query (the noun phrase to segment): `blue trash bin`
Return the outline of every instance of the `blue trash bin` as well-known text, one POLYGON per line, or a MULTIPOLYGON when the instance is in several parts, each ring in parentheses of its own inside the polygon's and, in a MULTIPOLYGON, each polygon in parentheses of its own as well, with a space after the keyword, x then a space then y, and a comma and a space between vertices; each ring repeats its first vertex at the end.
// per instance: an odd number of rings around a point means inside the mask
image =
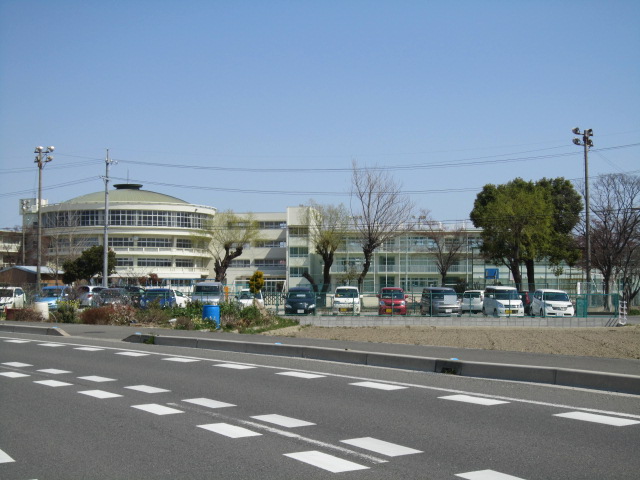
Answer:
POLYGON ((203 310, 202 319, 206 321, 213 321, 215 324, 215 328, 218 329, 220 328, 220 309, 219 305, 204 305, 203 310))

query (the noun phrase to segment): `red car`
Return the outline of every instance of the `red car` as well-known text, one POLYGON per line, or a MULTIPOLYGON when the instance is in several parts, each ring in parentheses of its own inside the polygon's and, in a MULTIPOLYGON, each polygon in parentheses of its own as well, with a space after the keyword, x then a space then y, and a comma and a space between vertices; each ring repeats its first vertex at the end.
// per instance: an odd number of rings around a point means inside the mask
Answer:
POLYGON ((407 304, 406 299, 407 297, 404 293, 403 289, 398 287, 383 287, 378 295, 379 303, 379 315, 407 315, 407 304))

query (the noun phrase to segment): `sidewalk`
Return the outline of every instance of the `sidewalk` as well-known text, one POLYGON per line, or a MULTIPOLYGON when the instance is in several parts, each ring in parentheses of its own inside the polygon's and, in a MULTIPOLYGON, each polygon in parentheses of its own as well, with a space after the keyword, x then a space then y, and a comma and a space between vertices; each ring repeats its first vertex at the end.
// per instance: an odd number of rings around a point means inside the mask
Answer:
POLYGON ((466 376, 546 383, 640 394, 640 360, 614 359, 467 349, 461 348, 339 341, 225 333, 217 331, 212 332, 177 330, 154 328, 41 323, 33 324, 2 321, 0 325, 0 334, 17 333, 29 333, 37 335, 54 335, 64 332, 79 342, 84 338, 141 343, 152 338, 156 345, 176 346, 318 359, 341 362, 418 370, 440 373, 445 372, 466 376))

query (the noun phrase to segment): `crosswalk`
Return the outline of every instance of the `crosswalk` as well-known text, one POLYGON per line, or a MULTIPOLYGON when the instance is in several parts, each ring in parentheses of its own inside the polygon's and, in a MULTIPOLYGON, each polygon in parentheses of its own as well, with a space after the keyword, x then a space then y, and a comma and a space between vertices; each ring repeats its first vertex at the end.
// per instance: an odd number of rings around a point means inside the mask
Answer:
MULTIPOLYGON (((273 425, 286 429, 309 429, 317 424, 304 419, 290 417, 275 413, 250 416, 251 421, 239 421, 242 425, 226 422, 199 424, 196 427, 230 439, 235 439, 264 436, 269 429, 254 428, 259 424, 273 425)), ((60 388, 73 386, 72 371, 52 367, 42 368, 33 364, 16 361, 0 362, 0 378, 19 381, 38 374, 58 376, 62 379, 37 379, 32 382, 43 387, 60 388)), ((318 450, 283 453, 285 457, 328 472, 337 473, 370 469, 375 463, 368 465, 318 450)), ((80 381, 112 386, 115 388, 79 390, 78 394, 105 401, 126 396, 125 390, 117 394, 117 388, 155 396, 171 391, 160 386, 146 385, 135 385, 117 386, 118 379, 93 374, 74 377, 80 381)), ((411 446, 401 445, 373 437, 338 439, 338 443, 363 451, 389 458, 424 454, 422 450, 411 446)), ((144 403, 129 406, 146 414, 161 416, 183 414, 187 409, 182 403, 210 409, 232 408, 237 406, 219 399, 200 397, 182 399, 180 404, 144 403)), ((615 427, 627 427, 640 424, 640 420, 579 411, 572 411, 552 414, 559 419, 603 424, 615 427)), ((484 407, 499 407, 511 402, 482 395, 453 394, 440 396, 438 400, 463 403, 484 407)), ((516 480, 521 477, 486 469, 455 474, 455 476, 469 480, 516 480)), ((392 396, 395 391, 404 390, 411 387, 376 381, 360 381, 347 384, 351 386, 387 392, 392 396)), ((327 375, 298 371, 278 371, 276 375, 303 380, 318 381, 327 375)), ((257 366, 238 363, 218 362, 211 366, 241 371, 258 368, 257 366)), ((158 359, 184 365, 204 361, 194 358, 169 355, 158 359)), ((148 353, 122 350, 112 353, 133 358, 148 356, 148 353)), ((0 464, 15 461, 9 454, 0 449, 0 464)), ((108 349, 96 347, 73 347, 77 350, 87 352, 100 352, 108 349)), ((36 343, 46 348, 65 347, 64 343, 36 343)), ((10 339, 4 341, 15 343, 25 343, 29 341, 10 339)))

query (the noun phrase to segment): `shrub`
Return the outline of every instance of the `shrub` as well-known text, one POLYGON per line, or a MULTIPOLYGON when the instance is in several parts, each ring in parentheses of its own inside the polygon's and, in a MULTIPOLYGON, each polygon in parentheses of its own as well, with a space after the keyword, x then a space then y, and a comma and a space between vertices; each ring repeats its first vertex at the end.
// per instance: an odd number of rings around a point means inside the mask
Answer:
POLYGON ((44 320, 40 312, 35 311, 33 308, 25 308, 21 309, 16 309, 14 315, 14 321, 35 322, 40 322, 44 321, 44 320))
POLYGON ((106 306, 102 307, 89 308, 84 310, 80 313, 80 317, 81 323, 93 325, 109 325, 109 318, 111 314, 111 307, 106 306))
POLYGON ((77 323, 78 321, 77 314, 79 306, 79 301, 75 300, 59 301, 58 306, 56 311, 50 313, 50 316, 53 316, 54 320, 60 323, 77 323))
POLYGON ((117 304, 110 307, 111 311, 109 315, 109 324, 114 325, 128 325, 136 322, 137 311, 133 306, 117 304))

